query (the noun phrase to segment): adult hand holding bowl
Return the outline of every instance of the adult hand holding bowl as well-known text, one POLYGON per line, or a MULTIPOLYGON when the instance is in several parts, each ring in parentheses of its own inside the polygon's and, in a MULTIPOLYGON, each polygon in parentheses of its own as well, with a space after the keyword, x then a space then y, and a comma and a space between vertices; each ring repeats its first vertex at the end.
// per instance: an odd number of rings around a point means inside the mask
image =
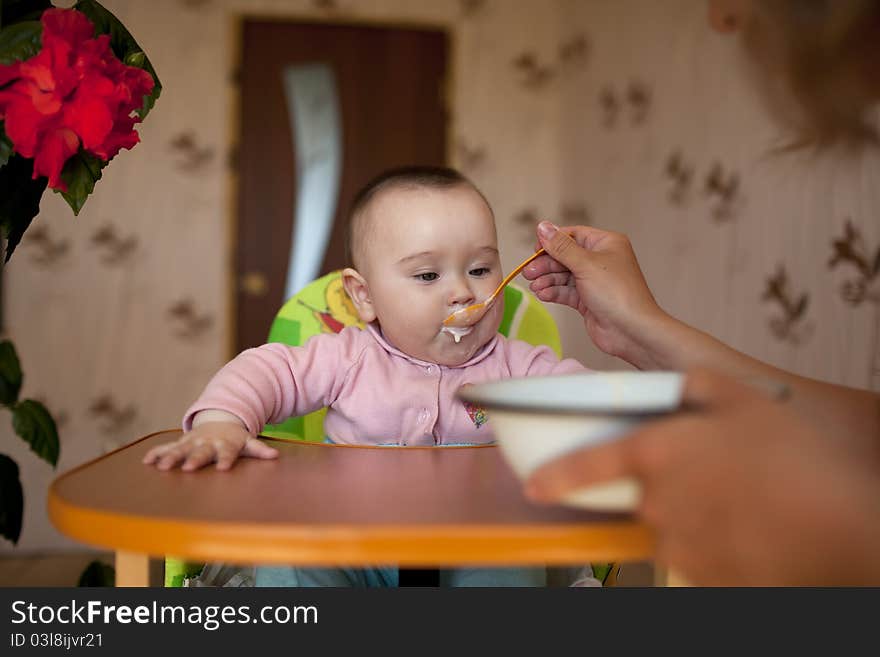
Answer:
MULTIPOLYGON (((495 436, 504 457, 521 480, 525 481, 537 467, 575 449, 589 445, 597 445, 627 434, 641 422, 679 410, 685 376, 678 372, 627 372, 593 372, 568 375, 514 379, 468 386, 458 392, 459 397, 486 410, 495 436)), ((625 478, 573 491, 562 500, 565 505, 607 511, 634 511, 639 504, 640 492, 637 481, 625 478)))

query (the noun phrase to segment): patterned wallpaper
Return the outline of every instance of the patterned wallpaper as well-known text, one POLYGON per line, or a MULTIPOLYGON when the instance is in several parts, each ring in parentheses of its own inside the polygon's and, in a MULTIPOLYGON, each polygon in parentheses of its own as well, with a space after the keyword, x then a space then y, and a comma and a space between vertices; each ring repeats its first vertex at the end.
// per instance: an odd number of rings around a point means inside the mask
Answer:
POLYGON ((610 3, 567 0, 558 6, 566 21, 561 40, 569 33, 583 34, 591 45, 590 63, 560 91, 561 113, 562 199, 588 207, 591 223, 629 233, 655 296, 671 312, 749 353, 797 372, 855 386, 880 388, 877 262, 880 237, 880 153, 870 153, 851 159, 836 153, 816 157, 774 154, 781 132, 764 110, 745 73, 736 41, 707 29, 704 2, 684 0, 660 3, 631 0, 610 3), (632 97, 646 99, 634 106, 632 97))
MULTIPOLYGON (((802 373, 854 385, 880 387, 878 337, 880 306, 880 158, 870 154, 856 161, 768 156, 776 132, 739 68, 736 45, 707 29, 703 0, 434 0, 150 0, 103 0, 133 31, 150 56, 164 84, 163 96, 141 131, 142 144, 118 157, 76 220, 60 199, 47 193, 40 215, 4 274, 4 329, 15 341, 27 376, 22 394, 43 400, 59 418, 62 471, 152 431, 177 426, 183 410, 230 355, 231 188, 229 163, 234 163, 234 65, 236 15, 444 26, 452 34, 452 119, 449 149, 451 160, 475 180, 495 207, 504 265, 511 268, 532 250, 534 224, 545 216, 563 223, 588 223, 629 233, 657 299, 671 312, 753 354, 802 373)), ((25 452, 2 422, 3 439, 22 468, 27 509, 19 551, 76 547, 54 531, 45 515, 45 491, 55 472, 25 452)), ((566 353, 597 369, 622 367, 589 346, 577 314, 555 307, 566 353)))

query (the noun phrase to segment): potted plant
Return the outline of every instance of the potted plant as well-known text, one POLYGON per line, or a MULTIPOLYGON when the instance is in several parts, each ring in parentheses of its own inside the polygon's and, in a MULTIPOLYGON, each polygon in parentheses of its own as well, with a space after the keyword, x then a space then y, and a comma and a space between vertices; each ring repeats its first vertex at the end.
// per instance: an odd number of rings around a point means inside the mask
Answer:
MULTIPOLYGON (((115 16, 95 0, 79 0, 69 8, 57 8, 48 0, 0 0, 0 230, 5 243, 3 263, 8 261, 39 210, 42 194, 48 189, 61 194, 76 216, 102 176, 102 170, 121 150, 134 148, 139 139, 135 126, 146 117, 161 92, 161 85, 144 51, 115 16)), ((11 411, 13 429, 39 457, 56 466, 59 454, 57 427, 49 411, 38 401, 19 398, 23 375, 14 346, 8 339, 0 342, 0 404, 11 411)), ((24 500, 17 462, 0 453, 0 535, 17 544, 21 530, 24 500)))

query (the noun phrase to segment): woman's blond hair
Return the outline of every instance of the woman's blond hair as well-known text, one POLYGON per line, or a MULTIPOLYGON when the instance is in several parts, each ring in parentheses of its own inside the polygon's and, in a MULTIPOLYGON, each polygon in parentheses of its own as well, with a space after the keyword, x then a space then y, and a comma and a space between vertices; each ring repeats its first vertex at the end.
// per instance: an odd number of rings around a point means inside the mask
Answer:
POLYGON ((856 146, 878 142, 876 116, 872 116, 880 98, 880 0, 756 0, 753 11, 743 30, 743 41, 749 54, 759 84, 774 113, 794 130, 795 137, 788 147, 841 145, 856 146))

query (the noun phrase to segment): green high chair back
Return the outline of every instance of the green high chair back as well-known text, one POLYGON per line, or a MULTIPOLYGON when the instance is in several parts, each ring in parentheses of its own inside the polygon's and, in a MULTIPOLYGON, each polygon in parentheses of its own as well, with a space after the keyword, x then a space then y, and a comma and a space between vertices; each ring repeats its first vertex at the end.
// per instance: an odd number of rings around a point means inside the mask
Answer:
MULTIPOLYGON (((344 289, 340 271, 335 271, 312 282, 292 297, 281 307, 270 328, 268 342, 278 342, 295 346, 304 344, 310 337, 323 333, 337 333, 349 326, 364 326, 357 315, 354 306, 344 289)), ((499 331, 503 335, 536 345, 547 345, 561 358, 561 343, 557 327, 551 314, 532 294, 515 284, 509 284, 504 291, 504 311, 499 331)), ((261 434, 271 438, 318 442, 324 441, 323 424, 326 408, 304 416, 293 417, 279 424, 265 426, 261 434)), ((203 565, 169 557, 166 561, 165 586, 182 586, 185 579, 198 575, 203 565)), ((611 569, 611 564, 593 564, 594 576, 603 582, 611 569)))

